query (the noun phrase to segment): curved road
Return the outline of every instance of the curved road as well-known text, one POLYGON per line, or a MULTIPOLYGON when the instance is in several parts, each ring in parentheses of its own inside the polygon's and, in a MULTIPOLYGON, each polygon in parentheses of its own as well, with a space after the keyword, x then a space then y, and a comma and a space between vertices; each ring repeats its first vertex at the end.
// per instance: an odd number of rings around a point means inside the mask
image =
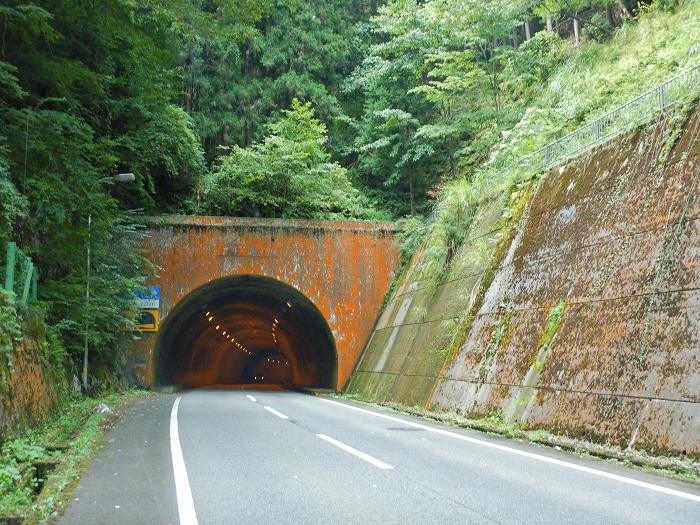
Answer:
POLYGON ((160 395, 140 401, 127 409, 122 423, 107 436, 107 444, 85 474, 60 524, 166 524, 301 523, 395 523, 404 525, 413 523, 652 524, 698 524, 700 513, 700 488, 637 470, 467 430, 457 429, 349 402, 288 392, 200 389, 176 395, 160 395))

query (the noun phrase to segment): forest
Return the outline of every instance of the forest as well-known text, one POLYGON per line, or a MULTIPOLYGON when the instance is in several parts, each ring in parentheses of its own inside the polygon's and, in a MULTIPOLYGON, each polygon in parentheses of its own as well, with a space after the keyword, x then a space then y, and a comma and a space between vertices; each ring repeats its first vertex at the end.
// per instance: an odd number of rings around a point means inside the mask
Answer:
MULTIPOLYGON (((404 249, 409 254, 425 233, 430 213, 439 213, 434 227, 444 236, 443 251, 460 242, 461 218, 490 185, 514 183, 491 177, 508 164, 696 62, 700 53, 700 6, 690 0, 4 0, 0 14, 0 243, 14 241, 39 268, 39 303, 33 313, 46 326, 46 352, 72 375, 78 373, 86 322, 97 386, 126 380, 115 373, 131 334, 119 329, 132 323, 133 294, 156 269, 135 248, 143 231, 140 216, 164 213, 330 219, 396 220, 405 226, 404 249), (91 246, 92 297, 90 309, 85 309, 86 244, 91 246), (111 184, 111 176, 132 172, 136 179, 130 184, 111 184)), ((0 353, 7 352, 12 335, 0 328, 0 353)), ((3 292, 1 315, 14 305, 9 293, 3 292)))

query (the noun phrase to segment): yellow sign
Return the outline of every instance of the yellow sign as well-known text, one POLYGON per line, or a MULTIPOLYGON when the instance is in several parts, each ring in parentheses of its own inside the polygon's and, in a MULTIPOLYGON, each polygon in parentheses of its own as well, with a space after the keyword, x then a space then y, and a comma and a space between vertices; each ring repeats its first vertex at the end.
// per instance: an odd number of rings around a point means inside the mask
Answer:
POLYGON ((159 325, 159 313, 158 309, 142 309, 138 318, 136 324, 139 330, 143 332, 157 332, 159 325))

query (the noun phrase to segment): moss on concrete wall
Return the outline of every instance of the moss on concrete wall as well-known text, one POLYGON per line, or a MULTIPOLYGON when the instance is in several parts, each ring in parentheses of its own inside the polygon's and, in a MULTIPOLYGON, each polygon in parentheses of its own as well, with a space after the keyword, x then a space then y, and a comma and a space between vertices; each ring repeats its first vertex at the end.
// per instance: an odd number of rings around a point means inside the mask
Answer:
POLYGON ((38 422, 54 408, 58 395, 58 390, 62 387, 63 377, 62 370, 58 373, 51 373, 51 349, 45 333, 33 333, 36 325, 43 322, 28 315, 23 323, 17 314, 11 294, 5 293, 0 298, 0 387, 0 443, 8 433, 26 426, 32 426, 38 422))
POLYGON ((425 405, 465 414, 499 413, 527 428, 546 428, 576 436, 649 450, 700 453, 700 111, 682 108, 639 130, 546 173, 528 188, 520 188, 519 214, 504 213, 504 195, 484 202, 476 212, 465 240, 439 282, 424 284, 420 278, 420 257, 416 259, 385 309, 348 391, 368 399, 425 405))

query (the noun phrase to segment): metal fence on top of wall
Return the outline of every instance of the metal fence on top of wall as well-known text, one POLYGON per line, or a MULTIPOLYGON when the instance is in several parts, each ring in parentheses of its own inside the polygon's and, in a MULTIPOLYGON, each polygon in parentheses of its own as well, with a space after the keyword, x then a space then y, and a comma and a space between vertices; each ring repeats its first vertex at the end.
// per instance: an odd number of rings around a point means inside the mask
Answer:
POLYGON ((645 123, 662 114, 670 107, 700 91, 700 65, 696 65, 607 113, 561 138, 544 146, 517 162, 502 169, 497 175, 501 175, 511 169, 518 168, 535 171, 545 170, 564 160, 571 158, 577 154, 603 143, 638 125, 645 123))
MULTIPOLYGON (((696 65, 607 113, 593 121, 554 141, 513 163, 507 165, 489 178, 503 176, 510 170, 519 169, 534 172, 542 171, 587 150, 604 143, 641 124, 645 123, 662 114, 670 107, 700 91, 700 65, 696 65)), ((429 215, 427 223, 433 223, 440 212, 437 208, 429 215)))

